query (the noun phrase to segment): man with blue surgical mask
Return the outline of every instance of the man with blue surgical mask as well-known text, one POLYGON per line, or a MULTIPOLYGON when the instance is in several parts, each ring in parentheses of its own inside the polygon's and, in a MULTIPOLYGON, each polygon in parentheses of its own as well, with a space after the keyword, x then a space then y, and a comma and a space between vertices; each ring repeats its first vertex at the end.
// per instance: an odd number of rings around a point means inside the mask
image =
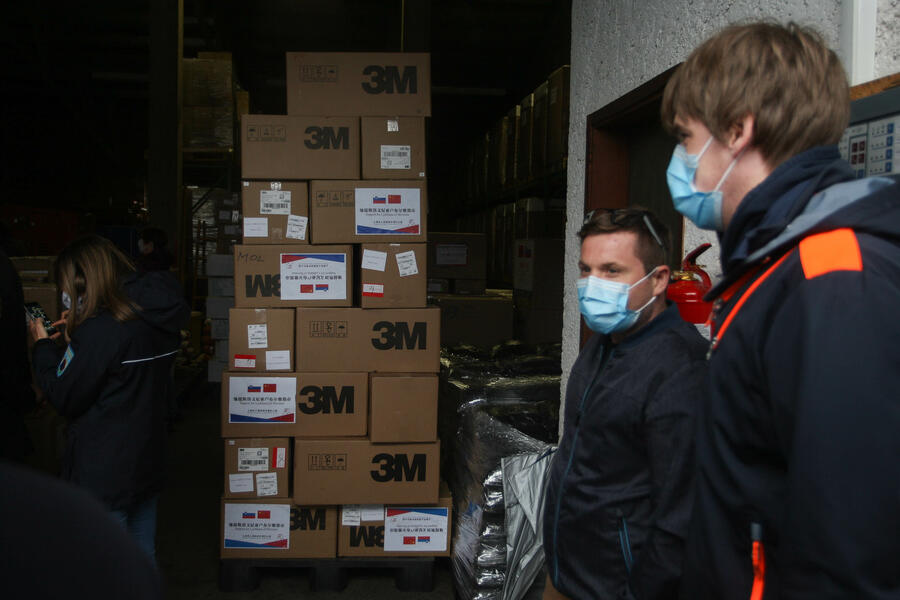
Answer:
POLYGON ((550 471, 544 514, 544 543, 548 572, 544 599, 621 598, 655 599, 672 598, 678 590, 684 541, 689 516, 693 467, 693 416, 704 397, 707 343, 692 325, 682 320, 676 307, 665 300, 670 271, 667 262, 668 232, 662 223, 648 210, 632 208, 590 213, 579 233, 582 242, 577 287, 579 307, 586 325, 595 332, 581 352, 570 373, 566 395, 563 436, 550 471))

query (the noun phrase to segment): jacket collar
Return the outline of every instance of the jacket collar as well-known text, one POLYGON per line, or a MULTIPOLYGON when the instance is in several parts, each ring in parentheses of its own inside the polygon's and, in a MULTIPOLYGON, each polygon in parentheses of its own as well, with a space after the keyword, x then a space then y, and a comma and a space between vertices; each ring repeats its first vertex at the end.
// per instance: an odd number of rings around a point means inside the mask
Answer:
MULTIPOLYGON (((677 307, 674 303, 666 300, 666 309, 634 333, 629 335, 618 344, 611 347, 621 350, 626 350, 641 343, 655 334, 673 327, 683 322, 677 307)), ((607 339, 605 343, 610 344, 611 340, 607 339)))

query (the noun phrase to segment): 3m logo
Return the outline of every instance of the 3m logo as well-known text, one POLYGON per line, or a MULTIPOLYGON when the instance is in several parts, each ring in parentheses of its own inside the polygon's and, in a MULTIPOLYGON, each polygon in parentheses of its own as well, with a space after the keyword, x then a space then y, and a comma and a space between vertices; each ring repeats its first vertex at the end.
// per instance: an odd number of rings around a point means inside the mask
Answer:
POLYGON ((380 334, 381 338, 372 338, 372 346, 378 350, 403 349, 412 349, 416 347, 421 350, 426 349, 427 327, 427 322, 415 322, 411 331, 407 322, 401 322, 379 321, 373 325, 373 331, 380 334))
POLYGON ((378 526, 371 525, 369 526, 350 526, 350 547, 359 547, 363 545, 367 547, 384 547, 384 525, 378 526))
POLYGON ((312 531, 316 530, 323 531, 326 529, 326 508, 320 508, 314 509, 297 507, 292 507, 290 513, 291 522, 290 523, 290 530, 312 531))
POLYGON ((326 127, 310 126, 306 128, 305 132, 309 137, 303 142, 308 149, 317 150, 340 149, 346 150, 349 149, 350 132, 349 127, 339 127, 336 132, 334 127, 326 127))
POLYGON ((426 454, 415 454, 411 463, 407 454, 399 454, 393 455, 386 453, 379 453, 372 460, 373 464, 379 465, 379 470, 370 472, 373 480, 379 482, 398 481, 417 481, 424 482, 426 478, 426 454))
POLYGON ((260 297, 280 297, 280 274, 259 274, 255 275, 245 275, 245 290, 247 298, 260 297))
POLYGON ((301 389, 300 394, 307 398, 298 402, 298 408, 302 413, 311 415, 320 413, 325 414, 354 414, 354 386, 342 386, 339 396, 334 386, 306 386, 301 389))
POLYGON ((363 76, 371 79, 362 83, 363 90, 370 94, 379 94, 383 93, 392 94, 396 93, 401 94, 405 93, 412 94, 417 94, 417 67, 413 66, 403 67, 402 75, 398 66, 390 66, 370 65, 363 68, 363 76))

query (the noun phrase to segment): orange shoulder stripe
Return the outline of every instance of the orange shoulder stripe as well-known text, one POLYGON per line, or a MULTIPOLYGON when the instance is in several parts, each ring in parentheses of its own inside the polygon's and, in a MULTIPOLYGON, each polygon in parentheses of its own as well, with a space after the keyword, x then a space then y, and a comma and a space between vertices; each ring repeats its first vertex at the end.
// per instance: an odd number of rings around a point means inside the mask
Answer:
POLYGON ((811 279, 835 271, 862 271, 863 267, 861 253, 855 232, 847 227, 809 236, 802 240, 799 245, 801 263, 806 278, 811 279))

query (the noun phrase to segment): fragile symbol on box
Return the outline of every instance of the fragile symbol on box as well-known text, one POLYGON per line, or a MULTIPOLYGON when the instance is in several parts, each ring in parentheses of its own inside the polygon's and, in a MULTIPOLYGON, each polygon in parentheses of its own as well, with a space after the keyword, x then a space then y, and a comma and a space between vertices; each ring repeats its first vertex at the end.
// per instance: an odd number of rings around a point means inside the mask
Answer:
POLYGON ((347 337, 349 330, 348 321, 311 321, 309 333, 310 337, 347 337))
POLYGON ((308 457, 308 470, 312 471, 333 470, 346 470, 347 466, 347 454, 310 454, 308 457))

